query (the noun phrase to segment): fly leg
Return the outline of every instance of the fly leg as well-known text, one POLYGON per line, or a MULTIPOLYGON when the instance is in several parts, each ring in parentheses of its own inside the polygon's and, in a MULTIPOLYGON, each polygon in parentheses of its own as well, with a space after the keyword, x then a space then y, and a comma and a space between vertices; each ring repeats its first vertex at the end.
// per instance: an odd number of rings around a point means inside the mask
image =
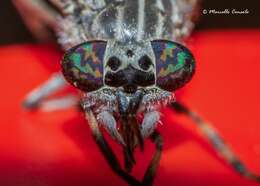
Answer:
POLYGON ((148 186, 154 185, 153 184, 153 183, 158 166, 161 159, 163 145, 163 141, 161 136, 158 131, 154 131, 150 137, 151 140, 155 143, 156 151, 145 173, 144 177, 142 181, 143 185, 148 186))
POLYGON ((146 137, 150 137, 150 138, 155 144, 156 150, 150 163, 146 171, 142 181, 145 186, 149 186, 153 185, 153 182, 155 177, 156 171, 158 167, 161 157, 163 142, 161 135, 155 130, 160 118, 160 113, 157 111, 149 111, 144 114, 144 118, 141 127, 141 133, 144 140, 146 137))
POLYGON ((12 0, 12 1, 14 5, 17 9, 29 30, 30 30, 34 37, 40 41, 44 41, 48 40, 53 39, 54 35, 52 32, 59 30, 59 26, 57 22, 57 17, 72 14, 74 10, 74 1, 72 0, 16 0, 12 0))
POLYGON ((106 160, 112 170, 120 177, 130 185, 133 186, 142 186, 142 184, 137 180, 133 177, 127 173, 122 169, 118 160, 110 147, 103 136, 99 129, 97 121, 93 113, 89 108, 85 113, 87 119, 93 136, 98 146, 106 160))
POLYGON ((68 108, 72 108, 72 107, 76 108, 80 110, 82 109, 80 105, 79 97, 77 95, 69 94, 68 95, 60 97, 60 98, 49 99, 47 100, 41 100, 43 101, 39 103, 39 107, 42 111, 49 112, 66 109, 68 108))
POLYGON ((238 173, 243 176, 255 181, 260 182, 260 176, 253 173, 248 170, 242 162, 241 162, 227 145, 221 137, 217 132, 217 131, 210 126, 210 124, 205 121, 196 113, 192 111, 184 105, 178 102, 175 102, 171 104, 171 108, 175 110, 177 113, 184 114, 190 118, 195 123, 208 139, 216 151, 229 165, 238 173))
MULTIPOLYGON (((61 73, 55 73, 45 82, 41 85, 30 92, 25 98, 23 105, 25 108, 30 110, 39 108, 40 106, 41 108, 42 101, 48 96, 54 93, 58 90, 65 87, 67 84, 61 73)), ((51 105, 49 104, 49 106, 53 106, 51 105)))
POLYGON ((52 8, 48 6, 45 0, 12 0, 13 3, 19 12, 24 21, 26 25, 34 36, 40 41, 43 41, 48 40, 52 38, 53 34, 51 34, 50 29, 55 30, 56 24, 56 20, 57 12, 55 12, 52 8))

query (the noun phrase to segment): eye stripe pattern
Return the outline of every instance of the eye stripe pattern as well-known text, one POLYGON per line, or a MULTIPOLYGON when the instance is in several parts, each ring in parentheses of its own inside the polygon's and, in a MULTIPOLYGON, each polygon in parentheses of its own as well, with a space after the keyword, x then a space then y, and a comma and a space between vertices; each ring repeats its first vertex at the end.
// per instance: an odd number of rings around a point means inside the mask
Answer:
POLYGON ((62 61, 62 70, 65 77, 72 85, 84 91, 88 92, 96 90, 103 86, 103 61, 104 55, 106 48, 106 42, 100 41, 92 41, 90 42, 83 43, 77 46, 66 52, 62 61))
POLYGON ((180 88, 186 84, 192 77, 194 73, 195 69, 195 60, 193 56, 189 50, 185 47, 180 44, 174 42, 163 40, 157 40, 151 42, 154 52, 156 60, 156 64, 157 86, 165 90, 169 91, 173 91, 180 88))

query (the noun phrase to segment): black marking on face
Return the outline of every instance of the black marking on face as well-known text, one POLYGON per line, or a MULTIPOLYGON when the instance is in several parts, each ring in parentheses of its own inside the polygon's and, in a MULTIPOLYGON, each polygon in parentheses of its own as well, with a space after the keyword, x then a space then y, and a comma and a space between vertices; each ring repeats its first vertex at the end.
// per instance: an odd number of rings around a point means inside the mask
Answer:
POLYGON ((130 50, 127 50, 126 54, 129 58, 133 57, 134 53, 133 51, 129 49, 130 50))
POLYGON ((117 72, 107 72, 105 75, 105 84, 112 87, 118 87, 122 86, 124 88, 125 92, 132 93, 136 92, 138 86, 144 87, 154 85, 155 83, 155 74, 152 72, 146 72, 133 68, 130 64, 126 69, 120 70, 117 72))
POLYGON ((108 60, 107 65, 108 66, 110 67, 112 71, 114 71, 118 70, 119 66, 120 68, 121 62, 117 57, 112 57, 108 60))
POLYGON ((150 66, 154 65, 153 64, 151 59, 146 55, 142 57, 138 62, 141 69, 145 71, 149 70, 150 66))

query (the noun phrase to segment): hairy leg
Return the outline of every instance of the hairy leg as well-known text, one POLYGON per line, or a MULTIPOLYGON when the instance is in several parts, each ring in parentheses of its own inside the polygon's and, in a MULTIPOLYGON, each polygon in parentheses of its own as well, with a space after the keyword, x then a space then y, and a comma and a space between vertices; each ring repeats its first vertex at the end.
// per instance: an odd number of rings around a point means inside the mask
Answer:
POLYGON ((53 35, 54 36, 50 31, 50 29, 55 30, 56 26, 56 20, 57 12, 55 12, 52 8, 48 6, 45 0, 12 0, 12 1, 23 19, 26 25, 31 32, 34 36, 34 37, 40 41, 44 41, 54 39, 53 35))
POLYGON ((158 167, 161 157, 162 152, 163 142, 161 135, 156 131, 154 131, 150 137, 153 142, 154 142, 156 147, 156 151, 145 173, 143 180, 143 185, 148 186, 154 185, 153 184, 153 182, 155 177, 156 171, 158 167))
POLYGON ((92 111, 91 110, 87 110, 85 113, 86 115, 86 119, 87 119, 93 136, 98 146, 106 160, 112 170, 120 177, 130 185, 133 186, 141 186, 144 184, 142 184, 137 180, 133 177, 127 173, 122 169, 118 160, 110 147, 104 138, 102 134, 99 129, 97 121, 92 111))
POLYGON ((253 173, 248 170, 245 166, 236 156, 226 144, 219 134, 218 134, 216 130, 211 127, 210 124, 205 121, 196 113, 192 111, 188 108, 182 104, 178 102, 175 102, 171 104, 171 108, 173 108, 177 113, 184 114, 191 118, 195 123, 201 130, 208 139, 209 141, 217 152, 221 156, 233 167, 233 169, 241 175, 253 180, 260 182, 260 176, 253 173))
POLYGON ((43 100, 39 105, 39 107, 42 111, 49 112, 66 109, 74 107, 80 109, 79 99, 78 95, 76 95, 68 94, 68 95, 58 98, 43 100))
POLYGON ((38 108, 43 100, 48 96, 54 93, 58 90, 65 87, 67 84, 61 73, 54 73, 48 80, 41 85, 30 92, 25 98, 23 105, 26 109, 33 109, 38 108))

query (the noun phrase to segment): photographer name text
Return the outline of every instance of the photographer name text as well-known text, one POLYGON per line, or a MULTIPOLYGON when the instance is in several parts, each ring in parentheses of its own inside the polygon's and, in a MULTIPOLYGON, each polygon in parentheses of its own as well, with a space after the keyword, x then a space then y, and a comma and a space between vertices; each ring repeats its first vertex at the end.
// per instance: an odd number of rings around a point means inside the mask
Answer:
POLYGON ((221 15, 245 15, 250 14, 250 11, 247 9, 242 10, 234 9, 226 9, 222 10, 212 9, 203 9, 202 13, 205 14, 221 15))

